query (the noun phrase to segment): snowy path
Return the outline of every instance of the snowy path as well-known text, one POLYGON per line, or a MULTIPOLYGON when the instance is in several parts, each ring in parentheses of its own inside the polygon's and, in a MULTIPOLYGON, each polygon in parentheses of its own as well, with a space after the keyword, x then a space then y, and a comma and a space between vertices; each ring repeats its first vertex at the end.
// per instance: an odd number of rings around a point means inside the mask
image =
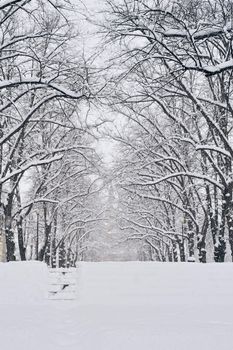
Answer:
POLYGON ((2 350, 42 350, 140 350, 144 349, 173 350, 213 350, 217 349, 228 350, 232 349, 233 313, 233 264, 218 265, 178 264, 130 263, 106 263, 94 264, 89 263, 81 265, 77 272, 78 285, 77 302, 40 301, 11 303, 0 306, 0 337, 2 350))

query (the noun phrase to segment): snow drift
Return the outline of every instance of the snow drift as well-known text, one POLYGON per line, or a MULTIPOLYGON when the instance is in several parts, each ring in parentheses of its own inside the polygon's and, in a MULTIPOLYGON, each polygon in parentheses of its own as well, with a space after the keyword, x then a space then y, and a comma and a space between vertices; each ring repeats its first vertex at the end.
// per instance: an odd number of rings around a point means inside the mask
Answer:
POLYGON ((0 304, 19 304, 40 303, 45 301, 47 296, 48 274, 48 269, 46 264, 38 262, 12 262, 10 263, 0 263, 0 304))
POLYGON ((40 263, 20 263, 0 264, 0 328, 1 350, 24 350, 28 349, 39 350, 140 350, 144 349, 173 350, 228 350, 232 349, 233 309, 233 264, 227 264, 155 263, 126 262, 114 263, 80 263, 77 269, 77 301, 52 301, 46 300, 47 278, 47 269, 45 265, 40 263))

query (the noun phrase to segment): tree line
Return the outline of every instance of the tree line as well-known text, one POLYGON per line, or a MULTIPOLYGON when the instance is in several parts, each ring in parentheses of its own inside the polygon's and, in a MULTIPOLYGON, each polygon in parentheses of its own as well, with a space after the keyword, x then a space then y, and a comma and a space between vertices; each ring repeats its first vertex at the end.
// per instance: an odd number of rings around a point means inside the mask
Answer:
POLYGON ((42 260, 53 266, 75 265, 77 260, 85 257, 89 238, 93 240, 92 232, 104 230, 103 220, 109 220, 101 205, 103 194, 99 195, 104 183, 111 183, 117 195, 117 203, 113 210, 116 223, 112 226, 125 233, 125 240, 141 247, 141 260, 220 262, 233 258, 233 182, 232 163, 233 151, 232 140, 233 136, 232 75, 233 68, 232 25, 233 8, 231 0, 172 0, 107 0, 102 22, 99 27, 104 40, 103 57, 108 56, 97 68, 83 57, 81 50, 75 47, 79 42, 79 37, 71 19, 74 14, 74 7, 69 0, 4 0, 0 5, 0 192, 1 228, 6 240, 6 258, 9 262, 17 258, 42 260), (100 105, 104 113, 115 115, 115 129, 111 126, 108 136, 118 143, 118 155, 111 170, 107 172, 94 146, 97 137, 96 132, 103 122, 89 116, 93 101, 100 105))
POLYGON ((93 147, 94 134, 99 122, 89 122, 88 115, 89 104, 95 95, 97 86, 88 63, 82 56, 81 50, 74 50, 74 42, 78 42, 77 30, 70 19, 70 15, 75 9, 68 0, 3 0, 0 5, 0 188, 1 231, 4 235, 6 246, 6 260, 11 261, 17 258, 22 260, 33 259, 45 261, 52 266, 74 265, 86 249, 86 240, 100 214, 92 204, 98 192, 98 180, 101 161, 93 147))
POLYGON ((233 116, 232 93, 233 54, 232 45, 233 29, 232 24, 233 12, 232 1, 219 0, 189 1, 141 0, 117 1, 109 0, 104 27, 106 38, 116 49, 111 61, 117 68, 111 86, 113 93, 109 104, 113 110, 126 118, 125 130, 120 132, 118 127, 111 135, 119 144, 120 155, 115 163, 114 175, 120 193, 121 211, 119 215, 119 228, 125 231, 129 240, 141 241, 148 259, 166 261, 209 261, 224 262, 228 253, 233 260, 233 199, 232 195, 233 183, 232 163, 233 149, 233 116))

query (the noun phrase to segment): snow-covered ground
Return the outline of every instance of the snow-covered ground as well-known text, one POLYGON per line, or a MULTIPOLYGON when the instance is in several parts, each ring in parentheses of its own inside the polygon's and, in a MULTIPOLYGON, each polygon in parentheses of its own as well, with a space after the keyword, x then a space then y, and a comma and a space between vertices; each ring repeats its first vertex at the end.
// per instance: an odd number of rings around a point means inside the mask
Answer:
POLYGON ((47 301, 48 279, 46 265, 39 263, 18 263, 0 264, 0 350, 7 350, 116 350, 142 350, 146 349, 165 350, 228 350, 232 349, 233 313, 233 264, 184 264, 126 262, 122 263, 81 263, 77 270, 77 301, 47 301))

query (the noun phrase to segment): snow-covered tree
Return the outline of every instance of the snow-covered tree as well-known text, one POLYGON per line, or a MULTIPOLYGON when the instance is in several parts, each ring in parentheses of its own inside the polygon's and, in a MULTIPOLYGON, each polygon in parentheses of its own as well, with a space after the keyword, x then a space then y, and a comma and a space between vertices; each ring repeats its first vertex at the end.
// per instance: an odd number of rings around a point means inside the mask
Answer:
MULTIPOLYGON (((232 136, 232 40, 232 6, 231 1, 159 1, 131 1, 123 2, 109 0, 108 24, 104 26, 110 42, 120 43, 121 52, 115 58, 116 66, 120 67, 115 74, 116 88, 117 92, 111 101, 128 107, 133 105, 133 112, 127 112, 129 119, 137 108, 136 115, 141 115, 140 128, 145 128, 145 109, 152 108, 151 129, 157 131, 154 140, 154 148, 159 141, 162 152, 152 157, 156 163, 156 170, 143 175, 143 181, 133 182, 137 185, 150 190, 152 186, 156 186, 159 196, 163 195, 163 187, 169 184, 180 198, 182 210, 191 213, 182 219, 189 238, 189 258, 193 261, 195 240, 198 248, 200 261, 205 261, 206 250, 205 241, 207 232, 211 232, 214 249, 214 261, 224 261, 228 242, 233 256, 232 221, 232 161, 233 151, 231 142, 232 136), (202 215, 196 212, 194 200, 201 208, 202 215), (164 128, 166 124, 169 129, 167 134, 164 128)), ((170 199, 174 207, 175 202, 173 195, 170 199)))
POLYGON ((4 211, 4 227, 7 249, 7 260, 15 260, 14 222, 15 218, 18 230, 19 247, 21 259, 25 259, 25 249, 22 234, 22 218, 19 213, 22 202, 20 192, 20 187, 24 180, 36 168, 48 175, 54 164, 62 160, 65 154, 73 149, 79 152, 86 147, 85 143, 79 144, 75 138, 75 145, 72 144, 73 138, 69 138, 69 131, 79 127, 74 127, 70 117, 77 113, 77 104, 84 100, 88 100, 91 96, 89 85, 91 84, 86 63, 73 49, 72 41, 77 36, 67 16, 67 12, 70 6, 69 1, 62 1, 33 0, 31 1, 4 1, 0 8, 1 37, 0 58, 0 198, 0 204, 4 211))

